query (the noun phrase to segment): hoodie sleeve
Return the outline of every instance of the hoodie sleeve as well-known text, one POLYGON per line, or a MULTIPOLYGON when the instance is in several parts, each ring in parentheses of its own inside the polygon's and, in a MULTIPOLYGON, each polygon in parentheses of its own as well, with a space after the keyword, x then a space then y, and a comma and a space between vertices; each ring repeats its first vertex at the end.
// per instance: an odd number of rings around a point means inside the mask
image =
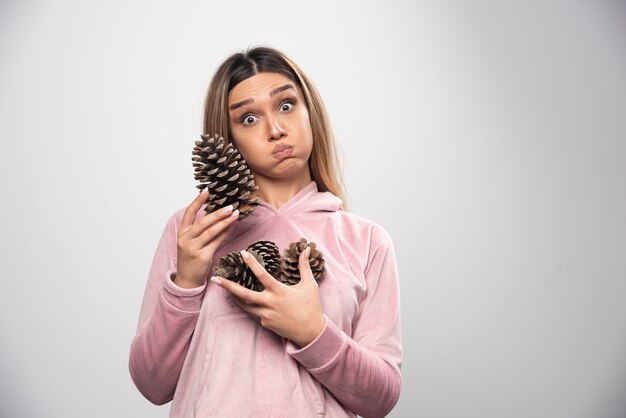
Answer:
POLYGON ((402 344, 400 322, 400 300, 398 275, 394 247, 388 234, 381 227, 377 232, 379 240, 373 239, 365 272, 366 292, 359 305, 351 337, 340 329, 327 317, 325 327, 317 338, 308 345, 300 349, 293 343, 288 344, 288 352, 299 362, 346 407, 363 418, 382 417, 391 411, 399 398, 402 382, 400 370, 402 358, 402 344))
POLYGON ((168 221, 159 242, 153 260, 144 294, 136 336, 131 345, 129 360, 129 372, 136 386, 147 399, 156 404, 164 404, 172 400, 199 314, 203 295, 206 285, 192 289, 184 289, 174 284, 173 279, 176 273, 177 222, 175 213, 168 221))

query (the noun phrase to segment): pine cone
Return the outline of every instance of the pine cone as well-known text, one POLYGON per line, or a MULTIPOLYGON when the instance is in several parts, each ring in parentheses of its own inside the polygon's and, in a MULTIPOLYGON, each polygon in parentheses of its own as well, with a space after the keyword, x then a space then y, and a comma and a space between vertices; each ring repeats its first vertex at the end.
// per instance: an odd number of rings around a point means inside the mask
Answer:
MULTIPOLYGON (((221 257, 214 269, 215 275, 234 281, 247 288, 256 291, 261 291, 265 288, 245 262, 239 252, 234 252, 221 257)), ((250 245, 247 250, 265 269, 268 273, 274 277, 278 275, 280 264, 280 253, 278 248, 273 242, 269 241, 261 240, 250 245)))
POLYGON ((311 248, 309 256, 309 261, 313 276, 318 283, 319 283, 324 272, 324 263, 323 254, 316 249, 316 244, 312 242, 307 243, 307 239, 303 238, 298 241, 290 244, 288 249, 284 251, 282 259, 282 271, 279 280, 288 285, 294 285, 300 282, 301 279, 299 269, 299 259, 301 252, 307 248, 307 246, 311 248))
POLYGON ((202 190, 207 187, 209 194, 208 205, 204 208, 207 213, 212 212, 218 208, 232 204, 234 209, 240 210, 239 220, 243 219, 252 213, 259 203, 259 198, 256 192, 259 187, 255 185, 254 177, 242 156, 232 143, 228 143, 216 133, 214 137, 201 135, 202 140, 195 142, 192 159, 194 168, 194 178, 200 182, 196 187, 202 190))
POLYGON ((280 250, 274 242, 265 240, 259 240, 252 244, 247 249, 247 251, 254 256, 258 261, 260 256, 261 259, 260 263, 271 276, 275 278, 279 276, 281 264, 280 250))

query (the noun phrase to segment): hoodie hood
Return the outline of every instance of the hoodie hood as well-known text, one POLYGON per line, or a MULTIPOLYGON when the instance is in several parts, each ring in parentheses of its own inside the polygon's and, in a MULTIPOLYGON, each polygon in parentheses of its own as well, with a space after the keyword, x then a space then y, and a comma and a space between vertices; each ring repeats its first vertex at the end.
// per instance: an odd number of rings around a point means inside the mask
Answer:
POLYGON ((269 216, 281 214, 301 214, 315 212, 334 212, 339 210, 343 210, 342 201, 336 196, 328 192, 319 192, 315 181, 311 181, 308 185, 301 190, 278 209, 263 201, 259 204, 255 210, 249 217, 250 220, 261 220, 269 216))
POLYGON ((279 208, 277 208, 263 201, 254 210, 247 218, 236 222, 229 236, 225 241, 229 242, 234 240, 253 229, 267 222, 270 222, 277 216, 295 217, 306 216, 309 221, 317 214, 340 211, 344 211, 341 199, 329 192, 319 192, 317 185, 314 180, 310 183, 279 208))

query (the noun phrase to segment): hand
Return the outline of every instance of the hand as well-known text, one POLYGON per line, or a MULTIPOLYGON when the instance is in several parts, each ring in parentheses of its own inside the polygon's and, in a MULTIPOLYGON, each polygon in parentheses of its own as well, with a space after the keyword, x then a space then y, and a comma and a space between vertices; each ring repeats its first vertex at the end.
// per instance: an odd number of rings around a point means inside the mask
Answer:
POLYGON ((309 264, 307 251, 302 251, 299 260, 299 268, 301 280, 298 284, 291 286, 285 285, 274 278, 251 256, 246 251, 242 251, 242 256, 249 267, 265 288, 262 292, 252 291, 232 281, 218 277, 212 277, 211 280, 218 284, 235 296, 235 300, 242 309, 260 318, 261 325, 281 336, 290 339, 301 347, 306 346, 320 334, 325 325, 325 319, 321 307, 318 285, 314 278, 309 264))
POLYGON ((215 251, 231 229, 239 214, 238 210, 233 211, 231 205, 205 215, 194 223, 197 212, 208 197, 208 192, 204 191, 186 208, 177 235, 177 272, 174 282, 181 287, 190 288, 202 286, 205 282, 215 251))

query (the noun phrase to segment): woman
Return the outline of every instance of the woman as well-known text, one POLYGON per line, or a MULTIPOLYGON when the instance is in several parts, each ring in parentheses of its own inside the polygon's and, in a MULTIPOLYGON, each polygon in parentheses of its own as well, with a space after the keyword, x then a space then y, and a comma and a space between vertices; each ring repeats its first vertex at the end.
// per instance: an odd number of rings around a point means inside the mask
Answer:
POLYGON ((254 174, 261 201, 251 215, 237 222, 238 211, 229 206, 205 215, 201 209, 208 196, 205 192, 170 218, 159 242, 148 279, 136 336, 131 347, 129 366, 132 378, 143 395, 157 405, 173 400, 170 417, 218 416, 223 417, 371 417, 385 416, 395 405, 400 394, 402 354, 398 278, 393 244, 387 232, 378 224, 344 211, 336 173, 336 162, 332 135, 323 103, 312 83, 294 62, 274 48, 258 47, 230 56, 215 73, 205 101, 204 134, 218 133, 235 144, 254 174), (219 258, 261 239, 274 241, 281 250, 303 237, 316 243, 325 260, 325 273, 319 285, 314 279, 304 250, 299 261, 301 283, 287 287, 270 276, 255 260, 242 251, 243 258, 266 288, 259 293, 217 276, 208 279, 219 258))

